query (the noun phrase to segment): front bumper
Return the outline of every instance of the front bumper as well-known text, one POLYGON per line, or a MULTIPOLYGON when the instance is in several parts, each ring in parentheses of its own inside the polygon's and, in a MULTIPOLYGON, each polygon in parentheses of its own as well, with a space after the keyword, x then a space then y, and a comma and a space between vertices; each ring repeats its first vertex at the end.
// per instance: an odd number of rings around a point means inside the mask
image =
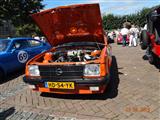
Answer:
POLYGON ((70 79, 56 80, 52 80, 36 78, 25 77, 24 76, 23 81, 26 83, 30 85, 34 85, 35 87, 36 88, 32 90, 34 90, 42 92, 54 93, 65 94, 86 94, 103 93, 105 91, 106 87, 109 82, 109 76, 105 76, 107 77, 104 77, 98 80, 95 78, 96 79, 91 78, 93 79, 70 79), (44 84, 46 83, 44 82, 74 82, 75 84, 75 88, 74 90, 64 89, 60 89, 46 88, 44 84), (97 87, 100 89, 96 91, 93 90, 90 90, 90 87, 97 87))

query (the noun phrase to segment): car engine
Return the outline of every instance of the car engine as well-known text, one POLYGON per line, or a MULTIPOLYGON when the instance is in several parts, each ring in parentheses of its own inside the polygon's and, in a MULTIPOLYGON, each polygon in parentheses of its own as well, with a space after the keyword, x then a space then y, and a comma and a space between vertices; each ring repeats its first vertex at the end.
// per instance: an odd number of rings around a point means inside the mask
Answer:
POLYGON ((51 53, 50 53, 52 57, 52 60, 48 61, 51 62, 83 62, 91 60, 94 60, 99 58, 100 54, 101 51, 99 50, 67 50, 65 51, 58 51, 51 53))

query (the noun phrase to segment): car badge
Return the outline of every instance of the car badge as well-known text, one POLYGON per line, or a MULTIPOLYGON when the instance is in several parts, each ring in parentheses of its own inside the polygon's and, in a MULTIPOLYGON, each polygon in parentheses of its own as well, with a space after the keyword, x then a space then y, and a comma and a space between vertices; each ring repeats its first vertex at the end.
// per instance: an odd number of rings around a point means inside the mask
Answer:
POLYGON ((63 72, 61 68, 57 68, 59 69, 56 69, 56 75, 60 75, 58 76, 62 75, 63 72))

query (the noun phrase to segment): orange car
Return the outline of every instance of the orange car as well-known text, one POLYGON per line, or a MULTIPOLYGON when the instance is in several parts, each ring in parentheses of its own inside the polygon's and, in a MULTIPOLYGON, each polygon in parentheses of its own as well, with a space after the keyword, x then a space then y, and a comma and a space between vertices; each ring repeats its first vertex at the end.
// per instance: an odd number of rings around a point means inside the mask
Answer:
POLYGON ((107 42, 107 38, 102 28, 102 21, 98 4, 83 4, 79 5, 64 6, 43 11, 32 15, 32 17, 47 38, 48 42, 54 47, 50 50, 40 54, 29 61, 26 66, 24 81, 29 84, 30 88, 37 91, 44 92, 64 94, 87 94, 102 93, 104 92, 109 81, 110 69, 112 59, 111 52, 111 47, 107 42))

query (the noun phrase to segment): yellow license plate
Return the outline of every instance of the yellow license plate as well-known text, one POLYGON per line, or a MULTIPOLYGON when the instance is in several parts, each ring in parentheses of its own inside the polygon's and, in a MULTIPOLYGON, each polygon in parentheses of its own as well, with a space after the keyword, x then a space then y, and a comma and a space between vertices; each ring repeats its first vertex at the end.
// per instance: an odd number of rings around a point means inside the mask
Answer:
POLYGON ((74 89, 75 88, 74 83, 75 82, 48 82, 44 85, 48 88, 52 88, 59 89, 74 89))

